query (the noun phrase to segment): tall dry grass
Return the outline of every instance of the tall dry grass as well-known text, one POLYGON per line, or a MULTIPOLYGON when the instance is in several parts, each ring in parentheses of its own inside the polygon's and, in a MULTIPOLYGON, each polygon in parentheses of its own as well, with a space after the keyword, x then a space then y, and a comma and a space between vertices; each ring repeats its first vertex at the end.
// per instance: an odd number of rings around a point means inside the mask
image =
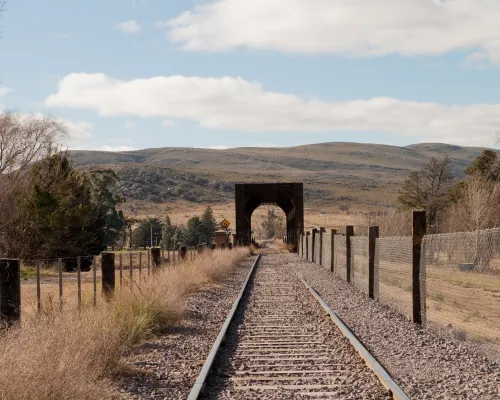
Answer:
POLYGON ((135 344, 174 326, 180 322, 190 295, 224 279, 230 272, 234 264, 249 254, 249 249, 236 249, 231 251, 206 252, 193 261, 174 266, 165 266, 149 278, 143 277, 141 282, 128 282, 128 287, 117 293, 114 300, 110 303, 100 302, 97 308, 86 306, 79 312, 71 309, 61 311, 49 304, 44 305, 43 312, 25 315, 21 327, 13 328, 0 335, 0 399, 10 400, 51 399, 111 399, 117 397, 108 380, 119 371, 121 355, 135 344))

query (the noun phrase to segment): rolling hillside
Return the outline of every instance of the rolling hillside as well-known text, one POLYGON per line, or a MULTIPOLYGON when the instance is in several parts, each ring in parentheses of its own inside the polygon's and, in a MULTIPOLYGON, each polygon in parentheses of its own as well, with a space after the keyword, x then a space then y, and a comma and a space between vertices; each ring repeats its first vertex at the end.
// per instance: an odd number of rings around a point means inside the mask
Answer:
POLYGON ((198 203, 221 203, 233 199, 234 182, 273 182, 300 181, 305 183, 306 203, 337 208, 341 204, 359 208, 370 209, 392 204, 405 177, 409 170, 418 169, 431 157, 442 157, 447 155, 452 159, 454 172, 457 178, 463 176, 463 171, 483 149, 442 144, 427 143, 401 147, 373 144, 341 143, 336 142, 285 148, 242 148, 222 150, 187 148, 163 148, 124 152, 72 151, 71 156, 81 168, 107 167, 116 170, 121 180, 120 191, 138 208, 157 203, 183 201, 198 203))

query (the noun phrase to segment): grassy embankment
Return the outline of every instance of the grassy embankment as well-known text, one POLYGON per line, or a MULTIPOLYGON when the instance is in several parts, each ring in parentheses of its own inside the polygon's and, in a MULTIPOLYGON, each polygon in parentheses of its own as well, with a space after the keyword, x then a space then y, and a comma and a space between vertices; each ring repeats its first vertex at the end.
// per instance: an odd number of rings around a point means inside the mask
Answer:
MULTIPOLYGON (((150 277, 143 275, 141 281, 126 282, 124 289, 117 292, 114 300, 108 303, 100 300, 94 309, 91 301, 83 301, 83 308, 78 312, 75 307, 66 306, 60 312, 49 292, 42 304, 42 313, 37 313, 35 307, 23 307, 22 328, 11 328, 0 336, 0 399, 106 399, 117 398, 109 383, 113 376, 120 373, 120 361, 122 354, 141 341, 163 332, 179 323, 183 316, 186 302, 190 295, 223 280, 231 271, 235 263, 249 254, 247 248, 238 250, 203 254, 193 261, 173 266, 166 266, 150 277)), ((74 284, 65 286, 66 297, 76 299, 76 288, 74 284)), ((29 288, 25 288, 25 304, 33 304, 29 288)))

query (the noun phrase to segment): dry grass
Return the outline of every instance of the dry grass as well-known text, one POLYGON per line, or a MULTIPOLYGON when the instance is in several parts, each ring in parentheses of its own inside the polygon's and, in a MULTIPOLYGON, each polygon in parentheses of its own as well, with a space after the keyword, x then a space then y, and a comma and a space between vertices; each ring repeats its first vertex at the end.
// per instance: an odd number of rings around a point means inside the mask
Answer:
POLYGON ((24 309, 21 329, 13 328, 0 336, 0 399, 111 399, 117 397, 107 380, 118 372, 121 355, 134 344, 176 325, 182 317, 186 301, 189 295, 221 280, 230 272, 234 263, 248 255, 248 248, 229 251, 203 254, 193 261, 170 267, 164 267, 150 277, 143 275, 141 281, 135 281, 116 293, 115 300, 109 303, 101 302, 94 308, 87 302, 79 313, 72 306, 59 311, 50 297, 43 303, 42 314, 24 309))

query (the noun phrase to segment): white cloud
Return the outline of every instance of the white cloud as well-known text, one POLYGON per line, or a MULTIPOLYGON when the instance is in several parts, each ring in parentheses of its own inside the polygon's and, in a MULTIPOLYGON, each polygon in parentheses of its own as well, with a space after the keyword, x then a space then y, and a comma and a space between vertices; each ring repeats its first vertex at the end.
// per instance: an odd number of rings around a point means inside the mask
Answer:
POLYGON ((491 145, 496 131, 500 126, 500 104, 445 105, 429 102, 417 102, 384 97, 340 102, 327 102, 315 99, 306 99, 290 94, 265 91, 260 84, 247 81, 239 77, 210 78, 175 76, 121 81, 102 74, 81 74, 69 74, 59 82, 58 92, 45 99, 45 106, 94 110, 104 116, 121 116, 182 118, 197 121, 203 127, 211 129, 226 129, 256 132, 315 132, 352 131, 385 133, 421 141, 443 142, 467 145, 491 145))
POLYGON ((4 97, 6 95, 11 92, 12 92, 12 89, 11 89, 7 87, 0 87, 0 98, 4 97))
POLYGON ((470 53, 466 58, 466 61, 469 62, 473 63, 485 61, 484 60, 487 58, 485 54, 481 52, 472 52, 474 53, 470 53))
POLYGON ((136 122, 132 121, 125 121, 124 128, 128 130, 130 130, 135 128, 139 125, 136 122))
POLYGON ((65 125, 68 130, 69 137, 67 141, 62 144, 71 149, 86 149, 91 138, 92 134, 93 126, 91 123, 83 121, 74 121, 62 118, 56 118, 60 121, 65 125))
POLYGON ((175 121, 171 120, 163 120, 161 123, 161 125, 165 128, 171 128, 175 126, 176 125, 175 121))
POLYGON ((201 147, 204 148, 215 150, 226 150, 230 148, 228 146, 220 145, 214 145, 216 146, 201 147))
POLYGON ((137 34, 141 31, 141 27, 136 20, 130 20, 128 21, 120 22, 115 25, 115 28, 125 33, 130 34, 137 34))
POLYGON ((496 0, 386 0, 382 1, 364 0, 315 0, 311 1, 297 0, 212 0, 209 4, 196 5, 193 10, 188 11, 169 21, 158 21, 155 26, 169 28, 169 37, 172 42, 180 43, 187 50, 225 51, 241 47, 279 51, 287 53, 329 53, 359 56, 377 56, 391 54, 398 54, 406 56, 423 55, 440 55, 451 51, 480 49, 490 61, 500 64, 500 2, 496 0))
POLYGON ((121 152, 139 150, 136 148, 131 146, 123 145, 111 146, 113 145, 105 145, 98 148, 92 149, 95 150, 111 152, 121 152))

